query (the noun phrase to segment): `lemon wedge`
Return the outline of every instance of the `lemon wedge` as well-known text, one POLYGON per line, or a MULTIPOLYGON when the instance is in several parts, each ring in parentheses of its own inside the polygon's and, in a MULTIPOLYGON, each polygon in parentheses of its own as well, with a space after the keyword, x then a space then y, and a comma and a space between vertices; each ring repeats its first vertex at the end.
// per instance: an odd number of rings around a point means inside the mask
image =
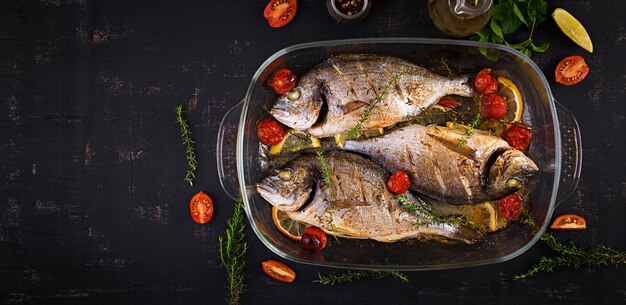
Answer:
POLYGON ((274 155, 282 153, 294 152, 297 151, 310 148, 316 148, 322 146, 318 137, 312 136, 300 131, 293 130, 289 130, 283 138, 278 144, 271 146, 269 151, 270 155, 274 155))
POLYGON ((561 8, 556 8, 552 14, 552 16, 555 21, 557 25, 563 32, 567 36, 578 45, 593 54, 593 45, 589 36, 586 30, 582 24, 574 17, 570 13, 565 10, 561 8))
POLYGON ((293 240, 301 240, 302 232, 306 229, 307 225, 306 224, 295 221, 290 218, 283 212, 272 206, 272 217, 275 227, 284 235, 293 240))
POLYGON ((500 75, 497 79, 498 83, 498 94, 504 98, 507 102, 507 114, 505 118, 506 122, 521 122, 523 111, 524 105, 522 96, 517 86, 509 79, 500 75))

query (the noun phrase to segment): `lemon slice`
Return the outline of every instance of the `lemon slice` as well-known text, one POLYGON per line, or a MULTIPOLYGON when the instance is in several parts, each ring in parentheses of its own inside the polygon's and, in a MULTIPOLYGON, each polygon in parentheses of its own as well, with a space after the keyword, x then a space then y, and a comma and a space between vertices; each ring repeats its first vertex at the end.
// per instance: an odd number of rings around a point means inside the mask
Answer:
MULTIPOLYGON (((377 129, 373 129, 362 131, 361 132, 356 138, 360 138, 362 137, 367 138, 372 137, 379 136, 384 134, 384 128, 375 128, 377 129)), ((347 134, 337 134, 333 137, 335 138, 335 143, 342 149, 344 145, 347 140, 347 134)))
POLYGON ((508 110, 505 119, 508 122, 521 122, 522 117, 523 113, 523 109, 524 105, 522 96, 517 86, 509 79, 500 75, 497 79, 498 81, 498 94, 504 98, 507 102, 507 108, 508 110))
POLYGON ((295 221, 290 218, 283 212, 272 206, 272 217, 275 227, 284 235, 293 240, 301 240, 302 232, 306 229, 307 225, 306 224, 295 221))
POLYGON ((586 30, 582 24, 574 17, 570 13, 565 10, 561 8, 556 8, 552 14, 552 16, 555 21, 557 25, 563 32, 567 36, 578 45, 593 54, 593 45, 589 36, 586 30))
POLYGON ((483 232, 493 232, 505 227, 507 223, 504 216, 499 217, 497 209, 492 202, 485 202, 477 204, 465 205, 455 205, 433 201, 429 203, 434 213, 442 215, 457 215, 464 216, 469 222, 468 227, 483 232))
POLYGON ((270 147, 270 155, 274 155, 278 154, 283 153, 293 152, 305 149, 312 148, 320 147, 321 145, 319 138, 312 136, 300 131, 293 130, 289 130, 283 138, 282 141, 277 144, 270 147))

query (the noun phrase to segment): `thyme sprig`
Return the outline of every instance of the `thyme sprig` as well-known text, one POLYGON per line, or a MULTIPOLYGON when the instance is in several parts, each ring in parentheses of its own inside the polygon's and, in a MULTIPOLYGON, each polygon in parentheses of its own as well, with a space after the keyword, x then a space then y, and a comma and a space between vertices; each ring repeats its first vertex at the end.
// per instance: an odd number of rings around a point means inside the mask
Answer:
POLYGON ((222 266, 226 268, 227 272, 228 288, 228 303, 231 305, 238 305, 240 295, 245 289, 245 278, 246 262, 244 256, 247 250, 247 244, 245 240, 245 224, 242 200, 238 200, 235 205, 233 213, 227 221, 227 228, 225 232, 225 236, 218 237, 219 243, 219 253, 222 266))
POLYGON ((403 76, 402 72, 398 73, 398 74, 385 84, 383 91, 377 96, 370 100, 369 104, 369 108, 362 113, 360 118, 357 123, 347 134, 347 140, 350 140, 359 134, 359 133, 363 127, 363 123, 370 117, 373 111, 378 105, 385 97, 388 93, 388 91, 392 84, 396 84, 399 79, 403 76))
POLYGON ((331 187, 333 182, 331 178, 330 171, 328 164, 324 156, 324 151, 316 151, 317 157, 320 162, 322 179, 323 179, 325 183, 325 187, 329 188, 331 187))
POLYGON ((409 211, 413 212, 418 213, 425 216, 429 220, 417 222, 415 225, 418 226, 425 226, 442 224, 459 225, 468 225, 472 223, 464 216, 454 215, 441 215, 433 212, 428 206, 423 203, 413 203, 409 201, 405 194, 395 196, 401 203, 401 207, 409 211))
POLYGON ((404 283, 409 281, 408 277, 404 274, 398 271, 388 271, 366 270, 349 270, 334 274, 323 275, 318 274, 319 279, 316 281, 323 285, 332 285, 344 283, 365 278, 370 277, 377 279, 385 277, 392 277, 397 279, 404 283))
MULTIPOLYGON (((552 233, 545 233, 539 238, 546 243, 550 249, 558 255, 549 257, 545 256, 541 257, 538 263, 534 265, 527 271, 514 276, 514 280, 522 280, 541 272, 551 272, 559 268, 567 267, 571 268, 590 267, 596 267, 621 264, 626 264, 626 252, 620 252, 600 244, 587 247, 581 247, 576 245, 572 240, 565 243, 560 242, 552 233)), ((521 222, 530 225, 534 230, 538 230, 538 227, 527 210, 523 210, 521 222)))
POLYGON ((474 129, 480 124, 481 120, 481 114, 477 113, 467 129, 466 127, 464 134, 464 135, 460 140, 457 146, 459 149, 463 147, 467 142, 467 138, 471 136, 474 132, 474 129))
POLYGON ((176 108, 176 119, 178 123, 180 128, 182 141, 186 148, 186 159, 188 164, 188 168, 187 173, 184 179, 186 181, 193 187, 193 181, 195 178, 195 172, 197 168, 198 163, 196 159, 195 150, 193 145, 195 142, 192 137, 192 134, 189 127, 187 120, 183 118, 182 113, 182 105, 178 105, 176 108))

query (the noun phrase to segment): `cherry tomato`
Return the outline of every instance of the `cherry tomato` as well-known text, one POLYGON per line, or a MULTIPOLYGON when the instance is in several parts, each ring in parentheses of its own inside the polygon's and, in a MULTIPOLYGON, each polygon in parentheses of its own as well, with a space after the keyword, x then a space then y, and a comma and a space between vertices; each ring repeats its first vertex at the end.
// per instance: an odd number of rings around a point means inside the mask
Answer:
POLYGON ((258 125, 257 130, 257 135, 259 139, 263 144, 270 145, 275 145, 281 142, 286 133, 282 125, 276 121, 270 118, 264 120, 258 125))
POLYGON ((498 84, 497 79, 491 75, 492 70, 488 68, 485 68, 478 73, 474 81, 475 87, 478 92, 484 94, 490 94, 496 92, 498 88, 498 84))
POLYGON ((203 224, 208 222, 211 220, 213 213, 213 204, 211 198, 206 194, 201 191, 192 197, 190 201, 190 212, 193 219, 196 223, 203 224))
POLYGON ((293 282, 296 276, 295 271, 283 263, 275 260, 270 260, 262 262, 262 268, 265 273, 269 276, 277 280, 284 282, 293 282))
POLYGON ((442 97, 438 102, 438 104, 449 108, 455 108, 461 105, 461 103, 451 97, 442 97))
POLYGON ((523 151, 529 146, 532 136, 531 130, 523 124, 513 124, 506 129, 502 135, 502 138, 510 145, 516 149, 523 151))
POLYGON ((318 228, 313 226, 309 226, 303 231, 301 239, 301 248, 306 251, 311 252, 321 251, 327 244, 327 237, 325 233, 318 228))
POLYGON ((582 217, 578 215, 572 214, 565 214, 557 217, 553 223, 550 228, 557 230, 581 230, 586 229, 586 220, 582 217))
POLYGON ((587 76, 589 71, 589 67, 581 56, 569 56, 560 61, 555 70, 555 76, 557 82, 565 85, 571 85, 576 84, 580 82, 587 76))
POLYGON ((273 88, 275 92, 279 94, 283 94, 288 92, 295 87, 297 81, 297 77, 293 72, 288 69, 281 69, 275 72, 270 83, 271 87, 273 88))
POLYGON ((498 207, 500 211, 507 219, 512 220, 517 220, 521 214, 523 209, 522 199, 516 194, 512 194, 498 200, 498 207))
POLYGON ((408 175, 403 171, 397 171, 388 179, 387 183, 388 189, 392 192, 396 194, 403 194, 408 191, 408 190, 410 186, 410 181, 408 175))
POLYGON ((506 117, 507 111, 507 102, 503 98, 496 94, 489 94, 482 97, 481 102, 481 117, 484 119, 502 119, 506 117))
POLYGON ((294 17, 296 13, 297 9, 297 0, 271 0, 267 5, 264 10, 263 14, 265 18, 268 22, 270 26, 274 28, 278 28, 283 26, 289 23, 294 17))

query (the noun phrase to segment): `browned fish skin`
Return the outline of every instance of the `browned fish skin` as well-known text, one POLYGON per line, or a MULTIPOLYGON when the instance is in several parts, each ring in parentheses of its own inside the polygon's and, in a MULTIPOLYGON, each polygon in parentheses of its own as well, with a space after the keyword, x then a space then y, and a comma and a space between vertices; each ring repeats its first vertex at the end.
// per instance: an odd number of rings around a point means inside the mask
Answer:
POLYGON ((345 150, 366 154, 385 168, 391 171, 404 170, 411 179, 411 189, 441 201, 457 204, 477 203, 498 199, 516 191, 523 186, 539 170, 534 162, 521 152, 509 146, 507 142, 497 137, 475 133, 468 137, 460 130, 434 125, 427 126, 411 125, 394 131, 383 136, 360 141, 347 141, 344 146, 345 150), (464 138, 468 141, 459 148, 458 143, 464 138), (509 183, 511 179, 515 180, 514 185, 509 183))
MULTIPOLYGON (((385 183, 390 174, 372 161, 357 155, 340 151, 325 153, 325 159, 330 169, 332 183, 326 185, 320 176, 320 162, 316 156, 303 156, 293 161, 274 174, 257 184, 258 193, 269 202, 286 213, 292 219, 322 228, 332 232, 357 238, 368 238, 383 242, 392 242, 413 238, 428 238, 461 240, 468 243, 474 242, 478 238, 478 233, 462 226, 446 224, 414 225, 428 222, 428 217, 404 209, 395 195, 388 191, 385 183), (307 194, 306 199, 301 194, 307 194)), ((407 196, 412 203, 424 203, 420 199, 407 192, 407 196)))
POLYGON ((473 95, 473 89, 468 85, 465 77, 450 79, 433 73, 408 61, 398 58, 378 55, 356 54, 347 54, 330 58, 301 77, 296 89, 302 93, 297 101, 288 100, 287 93, 279 98, 270 112, 276 119, 288 126, 298 130, 304 130, 320 138, 349 132, 359 121, 364 111, 370 109, 370 105, 377 96, 383 96, 382 100, 372 111, 368 119, 363 122, 363 130, 390 126, 410 119, 438 101, 442 96, 454 94, 468 96, 473 95), (389 85, 386 95, 384 88, 389 85))

